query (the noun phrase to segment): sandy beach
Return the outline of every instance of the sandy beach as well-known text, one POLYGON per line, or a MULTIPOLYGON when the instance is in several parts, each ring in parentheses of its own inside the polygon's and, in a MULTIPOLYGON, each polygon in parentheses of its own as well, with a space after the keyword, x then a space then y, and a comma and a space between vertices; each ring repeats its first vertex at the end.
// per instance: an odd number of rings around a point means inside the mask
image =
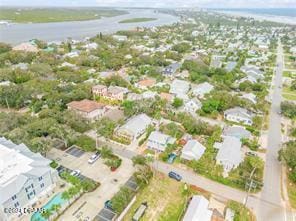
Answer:
POLYGON ((215 11, 217 12, 230 15, 237 17, 242 17, 253 18, 256 20, 263 21, 263 20, 275 22, 287 24, 294 25, 296 25, 296 18, 294 17, 279 16, 267 15, 262 15, 250 13, 239 11, 227 11, 219 10, 215 11))

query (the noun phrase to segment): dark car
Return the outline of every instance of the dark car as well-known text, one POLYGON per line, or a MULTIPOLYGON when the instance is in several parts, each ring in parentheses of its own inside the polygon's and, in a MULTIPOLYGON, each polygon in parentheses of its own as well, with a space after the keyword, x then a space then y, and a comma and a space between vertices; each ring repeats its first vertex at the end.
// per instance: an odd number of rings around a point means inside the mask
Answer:
POLYGON ((111 200, 107 200, 106 202, 105 200, 104 207, 110 210, 114 210, 112 208, 112 204, 111 200))
POLYGON ((172 171, 168 173, 168 175, 169 177, 178 181, 181 181, 182 179, 182 177, 178 174, 172 171))

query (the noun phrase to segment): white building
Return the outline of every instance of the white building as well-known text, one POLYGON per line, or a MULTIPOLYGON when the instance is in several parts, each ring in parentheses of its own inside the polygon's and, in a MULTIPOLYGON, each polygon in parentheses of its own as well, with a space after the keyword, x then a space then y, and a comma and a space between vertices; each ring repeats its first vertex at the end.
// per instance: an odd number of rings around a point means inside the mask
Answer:
POLYGON ((186 81, 177 79, 176 79, 171 83, 170 87, 170 91, 168 91, 172 94, 176 95, 178 97, 184 95, 186 95, 188 92, 190 88, 190 83, 186 81))
POLYGON ((38 153, 31 152, 26 145, 22 144, 18 145, 0 136, 0 215, 1 221, 16 220, 20 219, 15 217, 22 215, 19 213, 5 213, 3 208, 29 208, 42 196, 46 195, 54 187, 56 182, 58 179, 57 171, 51 168, 49 165, 51 161, 45 158, 38 153))
POLYGON ((202 106, 201 102, 197 99, 192 99, 188 101, 187 101, 184 106, 184 111, 190 113, 194 113, 202 107, 202 106))
POLYGON ((198 97, 200 98, 204 98, 205 95, 211 92, 214 88, 214 86, 207 82, 205 82, 203 83, 198 85, 194 87, 193 91, 193 95, 198 97))
POLYGON ((148 138, 147 146, 150 150, 151 149, 162 152, 165 151, 166 148, 168 144, 172 144, 177 140, 174 138, 169 136, 158 131, 153 131, 148 138))
POLYGON ((228 120, 229 121, 246 124, 247 125, 251 125, 253 124, 252 117, 253 114, 249 111, 243 108, 239 107, 234 107, 236 108, 227 109, 229 110, 224 111, 224 118, 228 120))
POLYGON ((148 126, 152 124, 152 119, 145 114, 140 114, 131 118, 123 125, 116 130, 115 133, 116 136, 127 140, 132 141, 134 140, 144 133, 148 126))
POLYGON ((206 149, 204 146, 197 141, 195 140, 189 140, 185 145, 182 150, 181 159, 190 160, 199 160, 204 153, 206 149))
POLYGON ((209 202, 205 197, 197 195, 194 195, 191 200, 184 216, 183 221, 210 221, 213 213, 213 211, 208 208, 209 206, 209 202))
POLYGON ((216 163, 223 166, 224 172, 223 176, 228 176, 228 173, 233 169, 234 169, 239 166, 239 165, 243 160, 241 148, 242 143, 241 142, 239 138, 226 136, 223 141, 222 143, 215 143, 214 147, 218 149, 219 149, 216 158, 216 163))

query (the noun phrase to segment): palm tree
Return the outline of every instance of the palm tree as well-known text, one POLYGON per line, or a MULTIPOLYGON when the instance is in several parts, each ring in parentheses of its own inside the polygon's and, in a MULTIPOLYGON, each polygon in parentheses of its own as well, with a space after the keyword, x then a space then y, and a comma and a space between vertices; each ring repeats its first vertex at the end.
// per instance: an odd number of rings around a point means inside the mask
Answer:
POLYGON ((51 211, 52 211, 58 214, 61 207, 61 205, 59 204, 53 204, 51 207, 51 211))
POLYGON ((69 205, 69 199, 70 201, 71 197, 68 191, 64 191, 62 194, 62 199, 66 200, 68 203, 69 205))
POLYGON ((46 209, 45 211, 41 213, 41 215, 44 219, 49 220, 49 219, 52 214, 52 213, 51 209, 46 209))

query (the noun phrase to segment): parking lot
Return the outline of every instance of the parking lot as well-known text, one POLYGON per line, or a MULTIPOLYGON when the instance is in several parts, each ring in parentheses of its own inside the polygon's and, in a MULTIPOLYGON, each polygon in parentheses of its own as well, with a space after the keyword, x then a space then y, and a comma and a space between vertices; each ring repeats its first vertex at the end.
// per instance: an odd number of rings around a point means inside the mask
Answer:
POLYGON ((104 202, 112 198, 113 195, 119 190, 120 186, 124 185, 128 181, 130 177, 134 172, 131 160, 123 158, 122 160, 122 164, 115 172, 111 172, 109 168, 103 163, 103 159, 99 158, 97 161, 92 164, 88 164, 88 160, 93 153, 83 152, 83 154, 74 154, 78 151, 75 150, 63 151, 54 148, 48 153, 47 157, 68 168, 72 170, 76 169, 80 170, 82 175, 94 180, 95 181, 100 182, 101 185, 94 191, 90 193, 86 193, 81 197, 68 209, 63 214, 58 220, 66 221, 71 220, 75 221, 82 220, 93 220, 100 210, 104 208, 104 202))

